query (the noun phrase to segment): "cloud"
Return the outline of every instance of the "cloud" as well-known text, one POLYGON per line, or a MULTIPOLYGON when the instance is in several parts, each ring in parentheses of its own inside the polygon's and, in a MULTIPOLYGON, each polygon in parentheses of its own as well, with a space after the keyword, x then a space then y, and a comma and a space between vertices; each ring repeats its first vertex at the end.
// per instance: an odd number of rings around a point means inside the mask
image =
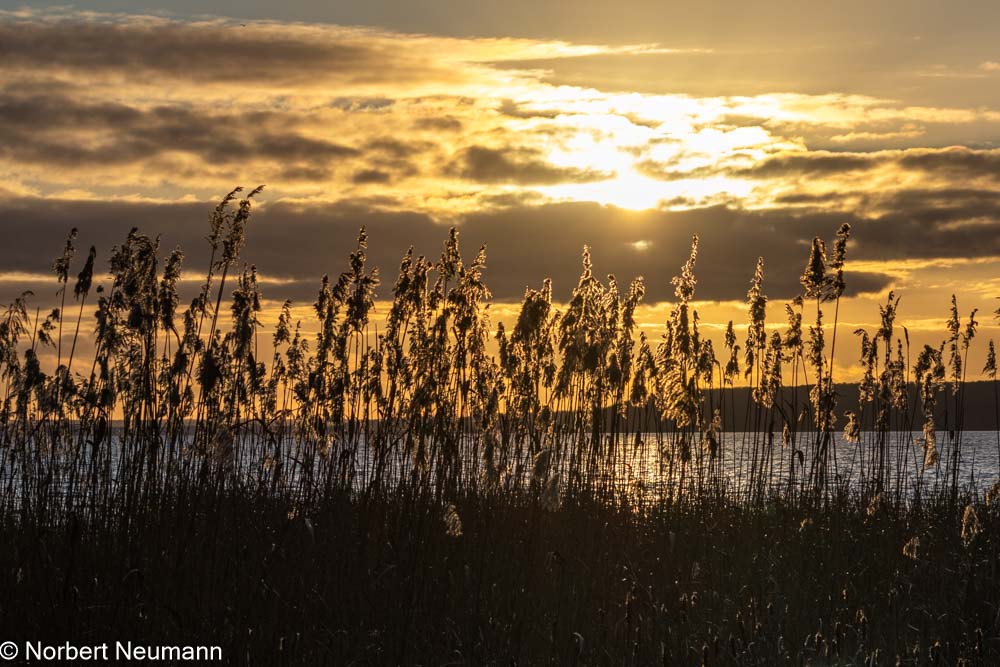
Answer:
MULTIPOLYGON (((518 301, 527 287, 537 287, 545 277, 553 278, 557 297, 566 300, 579 275, 581 247, 591 245, 597 275, 615 273, 621 285, 642 274, 650 303, 672 299, 671 279, 686 258, 692 234, 700 238, 697 298, 722 301, 743 300, 758 254, 765 258, 765 292, 773 299, 784 300, 796 295, 813 235, 829 240, 842 222, 854 227, 848 255, 848 295, 875 293, 890 287, 906 289, 900 261, 908 273, 939 270, 950 260, 973 260, 987 272, 990 258, 1000 257, 1000 192, 974 189, 915 190, 884 193, 878 207, 886 212, 868 217, 836 210, 785 208, 751 211, 722 206, 678 211, 631 211, 589 203, 541 203, 512 199, 498 207, 465 216, 458 228, 466 258, 484 243, 488 254, 487 284, 500 301, 518 301), (851 261, 857 261, 864 271, 851 270, 851 261)), ((243 260, 257 265, 263 274, 285 282, 267 284, 265 295, 273 299, 292 298, 304 304, 313 300, 320 275, 342 272, 360 226, 369 232, 369 259, 383 271, 383 298, 407 247, 433 259, 440 253, 448 228, 422 212, 384 208, 391 200, 364 199, 321 202, 275 201, 256 207, 250 223, 243 260)), ((161 255, 178 245, 186 252, 185 269, 197 278, 207 269, 208 251, 204 239, 210 202, 177 203, 63 200, 22 196, 0 201, 6 243, 0 245, 0 275, 45 274, 70 227, 80 229, 79 247, 97 245, 102 268, 110 251, 137 223, 145 234, 161 235, 161 255)), ((0 296, 7 299, 15 292, 14 283, 0 285, 0 296)), ((54 294, 56 286, 43 284, 36 287, 38 295, 54 294)), ((31 287, 27 279, 16 288, 31 287)))
POLYGON ((116 77, 169 79, 200 83, 308 87, 340 82, 354 85, 459 80, 459 75, 410 50, 401 53, 375 32, 344 28, 323 29, 258 22, 246 25, 231 21, 184 22, 148 17, 124 17, 112 15, 7 15, 0 16, 0 41, 6 66, 62 73, 84 73, 90 77, 116 77))
MULTIPOLYGON (((184 21, 151 16, 82 12, 56 7, 47 11, 0 11, 0 43, 5 64, 15 70, 26 70, 69 78, 81 76, 113 86, 125 82, 153 87, 164 82, 206 85, 250 97, 254 88, 323 91, 338 90, 343 96, 338 105, 347 111, 373 107, 358 106, 352 91, 374 92, 385 87, 418 91, 430 86, 480 86, 486 78, 503 85, 520 75, 500 71, 487 63, 533 58, 562 58, 589 54, 663 51, 649 45, 617 46, 574 44, 556 40, 503 38, 456 38, 426 34, 404 34, 381 29, 269 21, 241 21, 219 18, 184 21)), ((367 100, 377 108, 392 101, 371 97, 367 100)))
POLYGON ((543 159, 541 151, 537 149, 516 147, 492 148, 481 146, 472 146, 462 150, 457 156, 455 166, 449 171, 458 177, 479 182, 494 183, 512 183, 524 185, 549 185, 563 183, 581 183, 605 180, 612 177, 611 173, 594 170, 554 166, 543 159))
POLYGON ((357 184, 385 184, 391 182, 391 175, 384 171, 373 169, 364 169, 353 174, 352 181, 357 184))
POLYGON ((359 154, 359 150, 341 143, 307 135, 294 129, 295 120, 276 112, 213 112, 180 105, 163 105, 146 109, 116 102, 93 103, 62 95, 19 95, 8 88, 0 92, 0 156, 22 163, 91 169, 106 166, 118 166, 147 161, 161 155, 186 153, 214 165, 244 164, 249 160, 264 160, 297 163, 325 163, 359 154))
POLYGON ((837 153, 813 151, 793 154, 781 154, 768 158, 748 167, 731 170, 730 173, 735 176, 757 178, 781 178, 791 176, 807 176, 822 177, 869 169, 885 161, 884 157, 867 154, 837 153))
MULTIPOLYGON (((670 280, 686 257, 692 233, 701 237, 698 297, 706 300, 742 300, 759 253, 767 260, 766 292, 775 298, 789 298, 798 292, 798 278, 808 253, 808 242, 815 233, 829 237, 844 218, 827 214, 790 215, 786 212, 747 212, 718 207, 680 212, 634 212, 586 203, 534 205, 523 205, 470 215, 458 227, 467 257, 481 244, 488 246, 487 282, 500 301, 519 300, 527 286, 537 286, 546 276, 554 279, 557 296, 566 299, 580 272, 580 253, 584 244, 592 246, 596 272, 616 274, 621 283, 643 274, 651 301, 669 300, 673 292, 670 280)), ((369 255, 389 282, 406 248, 413 244, 417 253, 436 259, 448 230, 422 213, 380 210, 370 201, 299 204, 278 201, 256 208, 248 228, 244 260, 257 265, 263 274, 291 282, 268 285, 268 297, 311 300, 321 274, 342 272, 359 227, 365 225, 370 236, 369 255)), ((178 245, 186 252, 185 269, 197 276, 207 268, 208 250, 204 241, 209 203, 142 203, 19 198, 0 203, 0 213, 9 242, 0 247, 0 273, 45 274, 65 235, 74 226, 80 230, 79 246, 97 245, 101 267, 113 245, 120 242, 138 221, 144 234, 161 235, 162 255, 178 245)), ((875 221, 854 220, 857 256, 878 257, 889 246, 879 234, 880 226, 900 228, 914 238, 908 241, 956 255, 969 252, 964 245, 975 241, 979 252, 1000 252, 994 228, 945 230, 888 219, 875 221)), ((868 272, 849 274, 849 293, 880 291, 890 283, 889 276, 868 272)), ((912 256, 909 246, 893 256, 912 256)))
MULTIPOLYGON (((748 159, 748 155, 737 150, 728 155, 720 156, 716 163, 689 171, 674 171, 679 158, 672 162, 658 162, 647 159, 639 163, 639 167, 649 176, 663 180, 717 175, 762 180, 815 179, 820 180, 857 175, 868 176, 879 170, 883 170, 897 180, 903 174, 939 183, 951 180, 987 179, 1000 180, 1000 149, 976 149, 958 146, 943 148, 919 148, 863 152, 840 152, 816 150, 781 151, 758 160, 748 159), (743 162, 736 167, 732 162, 743 162)), ((810 193, 798 193, 794 196, 808 197, 810 193)))
MULTIPOLYGON (((409 243, 430 257, 438 253, 449 224, 458 224, 468 253, 482 242, 489 247, 489 283, 500 299, 513 300, 547 276, 555 278, 557 294, 565 298, 578 278, 580 247, 591 243, 598 271, 615 273, 622 282, 642 273, 653 301, 671 298, 670 279, 685 258, 691 234, 702 236, 699 298, 742 299, 758 252, 767 259, 767 292, 776 299, 793 296, 812 235, 828 236, 845 220, 856 226, 851 255, 869 263, 848 279, 851 294, 876 292, 903 279, 872 268, 883 259, 997 256, 999 151, 994 144, 1000 116, 988 103, 893 99, 886 91, 904 90, 907 82, 875 92, 822 88, 791 67, 787 77, 747 76, 762 62, 773 75, 789 54, 688 48, 681 53, 643 47, 612 48, 523 39, 465 39, 332 26, 210 20, 187 22, 146 17, 30 11, 0 14, 0 53, 8 74, 0 95, 0 272, 44 273, 71 225, 105 253, 135 224, 162 237, 163 249, 183 245, 191 272, 204 269, 206 201, 237 182, 268 183, 267 199, 254 215, 245 256, 268 274, 292 282, 268 284, 269 292, 309 300, 322 272, 338 273, 360 225, 369 226, 372 259, 390 276, 409 243), (630 211, 596 202, 636 208, 657 203, 664 210, 630 211)), ((811 72, 846 68, 819 47, 809 52, 811 72)))
POLYGON ((975 150, 963 147, 952 147, 939 150, 914 150, 902 152, 897 162, 902 168, 919 169, 925 171, 964 179, 970 177, 985 176, 1000 179, 1000 150, 975 150))
POLYGON ((439 117, 425 117, 414 120, 413 125, 415 129, 448 132, 457 132, 462 130, 464 126, 460 120, 452 116, 441 116, 439 117))
POLYGON ((816 144, 851 148, 885 139, 938 141, 942 124, 993 127, 989 109, 910 105, 873 96, 843 93, 766 93, 753 96, 669 94, 610 93, 586 87, 586 76, 574 87, 549 85, 534 63, 618 68, 627 75, 631 65, 742 56, 691 45, 683 49, 596 46, 523 39, 463 39, 337 26, 215 19, 186 22, 151 17, 28 10, 0 14, 0 44, 11 75, 0 95, 0 174, 20 188, 40 186, 45 193, 77 188, 103 195, 115 187, 165 197, 193 194, 201 199, 239 179, 267 183, 282 196, 315 197, 332 190, 353 198, 391 187, 401 209, 419 210, 439 220, 455 219, 488 199, 534 188, 553 201, 567 198, 632 205, 660 201, 699 204, 721 200, 754 207, 791 194, 763 189, 746 199, 755 185, 733 181, 856 176, 887 163, 928 176, 945 172, 858 151, 807 151, 816 144), (632 172, 651 177, 610 191, 603 182, 632 172), (544 189, 572 184, 572 192, 544 189))

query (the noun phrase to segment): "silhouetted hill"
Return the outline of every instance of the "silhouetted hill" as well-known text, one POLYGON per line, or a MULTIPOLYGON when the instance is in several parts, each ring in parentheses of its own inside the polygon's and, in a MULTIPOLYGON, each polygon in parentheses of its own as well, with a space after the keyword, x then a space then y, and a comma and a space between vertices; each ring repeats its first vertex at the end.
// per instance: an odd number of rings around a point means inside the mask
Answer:
MULTIPOLYGON (((997 408, 994 384, 990 381, 966 382, 959 392, 958 397, 963 416, 961 425, 964 430, 996 430, 997 408)), ((753 416, 758 408, 751 399, 751 389, 745 386, 722 390, 721 395, 725 408, 723 420, 725 431, 754 429, 753 416)), ((873 408, 869 404, 863 414, 858 407, 858 383, 845 383, 836 385, 838 397, 836 430, 842 429, 845 423, 843 412, 850 410, 861 413, 864 430, 873 428, 873 408)), ((956 427, 956 398, 949 385, 939 393, 935 413, 935 419, 940 431, 956 427)), ((800 386, 794 388, 786 387, 782 389, 780 404, 782 409, 789 418, 801 411, 808 403, 809 387, 800 386)), ((915 386, 911 385, 908 394, 908 404, 915 430, 919 430, 922 423, 915 386)), ((705 399, 705 410, 710 411, 719 406, 720 392, 715 390, 705 399)), ((636 408, 630 415, 630 423, 634 423, 641 410, 636 408)), ((775 429, 779 431, 783 427, 780 417, 775 417, 775 429)), ((606 415, 607 423, 612 424, 609 410, 606 415)), ((651 417, 655 412, 650 407, 647 417, 651 417)), ((768 424, 762 423, 759 428, 766 428, 768 424)))

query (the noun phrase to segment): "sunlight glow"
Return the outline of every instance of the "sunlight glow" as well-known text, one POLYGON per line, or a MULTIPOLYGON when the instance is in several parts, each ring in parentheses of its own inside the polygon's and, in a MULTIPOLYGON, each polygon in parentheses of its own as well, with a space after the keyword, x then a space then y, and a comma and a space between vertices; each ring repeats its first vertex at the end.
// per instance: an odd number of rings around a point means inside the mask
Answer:
POLYGON ((542 193, 556 200, 589 201, 635 211, 657 207, 664 196, 662 189, 663 183, 642 175, 630 168, 617 174, 613 179, 591 183, 562 184, 538 188, 542 193))
POLYGON ((682 210, 714 203, 724 203, 732 199, 750 196, 754 184, 741 180, 722 177, 680 179, 672 181, 662 181, 645 176, 632 169, 619 172, 613 179, 591 183, 563 184, 538 188, 543 194, 556 200, 589 201, 635 211, 656 208, 671 210, 682 210))

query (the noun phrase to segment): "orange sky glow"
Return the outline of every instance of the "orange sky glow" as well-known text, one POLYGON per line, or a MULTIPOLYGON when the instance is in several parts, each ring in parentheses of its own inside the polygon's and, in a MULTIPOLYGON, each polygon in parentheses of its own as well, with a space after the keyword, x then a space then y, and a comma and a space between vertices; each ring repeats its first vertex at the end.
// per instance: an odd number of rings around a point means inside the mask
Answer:
MULTIPOLYGON (((422 14, 373 3, 366 9, 326 9, 296 0, 279 14, 251 2, 241 10, 221 3, 179 4, 169 13, 141 4, 126 13, 117 3, 94 0, 69 9, 42 2, 0 11, 0 296, 5 301, 30 288, 41 305, 52 304, 57 287, 48 269, 70 227, 80 228, 79 247, 98 246, 98 263, 132 226, 162 237, 164 252, 182 245, 193 289, 206 264, 205 225, 213 203, 236 185, 268 185, 253 214, 244 258, 261 269, 270 325, 280 302, 290 297, 305 319, 322 274, 342 272, 359 226, 369 229, 371 261, 382 270, 384 299, 405 248, 436 256, 451 227, 458 227, 467 258, 486 243, 494 322, 512 320, 523 291, 552 276, 557 300, 566 301, 579 273, 581 247, 590 245, 598 275, 613 273, 622 285, 642 274, 648 287, 639 325, 656 340, 693 233, 700 235, 697 304, 706 334, 720 337, 726 321, 746 322, 745 294, 758 256, 764 256, 770 322, 784 328, 784 303, 795 296, 813 235, 830 240, 843 221, 853 226, 837 353, 840 378, 855 379, 858 366, 854 329, 873 329, 890 290, 902 296, 899 316, 915 347, 942 341, 952 293, 964 318, 976 307, 981 326, 968 366, 978 379, 988 338, 1000 336, 993 314, 1000 291, 1000 52, 985 25, 999 25, 993 6, 972 5, 946 21, 928 3, 895 3, 902 15, 845 11, 835 22, 793 12, 775 29, 778 3, 764 3, 759 16, 729 15, 719 3, 679 4, 673 18, 646 1, 614 17, 592 2, 581 2, 578 17, 550 21, 551 30, 517 21, 529 8, 517 1, 502 18, 437 0, 422 14)), ((541 18, 556 11, 552 2, 532 3, 541 18)))

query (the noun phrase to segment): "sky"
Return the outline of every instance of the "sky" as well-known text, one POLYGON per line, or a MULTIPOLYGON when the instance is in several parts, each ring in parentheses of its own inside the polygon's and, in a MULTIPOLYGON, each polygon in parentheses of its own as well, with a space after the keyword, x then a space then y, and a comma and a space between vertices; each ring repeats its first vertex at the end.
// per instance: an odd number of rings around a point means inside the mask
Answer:
MULTIPOLYGON (((161 237, 164 254, 181 245, 190 276, 202 274, 209 257, 204 239, 210 207, 234 186, 266 185, 249 230, 245 258, 259 267, 270 305, 291 297, 304 310, 314 298, 321 274, 342 272, 359 226, 367 226, 372 261, 382 269, 385 295, 406 247, 434 257, 453 226, 469 259, 485 243, 495 319, 511 318, 525 289, 552 277, 557 298, 565 301, 576 282, 583 245, 591 245, 596 273, 614 274, 622 285, 641 274, 648 290, 640 324, 658 337, 692 233, 701 237, 696 298, 707 330, 747 319, 743 302, 758 256, 763 256, 772 323, 783 325, 783 302, 795 296, 812 237, 831 239, 843 221, 853 226, 841 327, 873 329, 890 290, 902 296, 900 318, 917 344, 940 342, 953 293, 964 316, 979 307, 982 338, 998 335, 992 315, 1000 289, 1000 2, 690 2, 578 0, 510 0, 504 3, 439 0, 344 2, 179 0, 173 4, 92 0, 73 4, 0 2, 0 299, 32 288, 39 303, 56 298, 50 265, 70 227, 80 228, 79 247, 98 246, 98 263, 132 226, 161 237)), ((838 345, 838 364, 851 373, 858 346, 838 345)))

